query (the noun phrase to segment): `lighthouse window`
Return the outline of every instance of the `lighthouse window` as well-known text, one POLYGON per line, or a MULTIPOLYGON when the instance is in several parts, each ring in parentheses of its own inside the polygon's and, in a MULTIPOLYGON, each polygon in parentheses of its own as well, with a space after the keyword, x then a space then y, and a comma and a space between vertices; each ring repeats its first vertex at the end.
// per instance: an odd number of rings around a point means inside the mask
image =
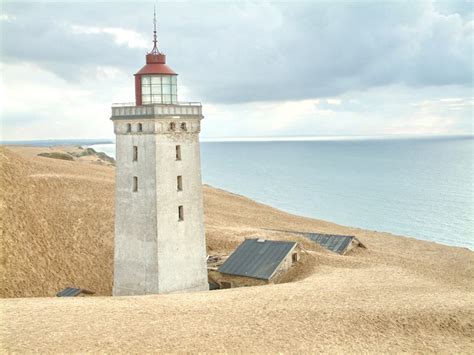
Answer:
POLYGON ((138 190, 138 177, 134 176, 133 179, 133 192, 137 192, 138 190))
POLYGON ((171 93, 171 85, 163 85, 162 88, 162 90, 163 88, 162 93, 166 95, 170 95, 171 93))
POLYGON ((177 189, 178 191, 182 191, 183 190, 182 185, 182 176, 177 176, 177 189))
POLYGON ((181 147, 182 146, 178 145, 176 147, 176 160, 181 160, 181 147))
POLYGON ((163 101, 163 103, 167 103, 167 104, 171 103, 171 95, 162 95, 163 101))
POLYGON ((150 104, 151 102, 151 95, 147 95, 143 94, 142 97, 142 104, 150 104))
POLYGON ((138 123, 138 132, 142 132, 143 128, 142 123, 138 123))
POLYGON ((170 131, 174 131, 176 127, 176 124, 173 122, 172 121, 169 125, 169 129, 170 131))
POLYGON ((184 219, 184 215, 183 206, 179 206, 178 209, 178 217, 179 221, 183 221, 184 219))
POLYGON ((177 80, 176 75, 152 75, 150 76, 142 76, 142 104, 154 104, 152 103, 172 104, 177 102, 177 80))
POLYGON ((131 124, 127 124, 127 132, 131 132, 131 124))
POLYGON ((137 146, 133 146, 133 161, 137 161, 138 159, 138 148, 137 146))
POLYGON ((186 125, 186 124, 187 123, 183 122, 180 124, 181 130, 186 131, 187 130, 186 125))
POLYGON ((151 88, 152 94, 155 95, 160 95, 162 93, 161 86, 162 85, 152 85, 151 88))

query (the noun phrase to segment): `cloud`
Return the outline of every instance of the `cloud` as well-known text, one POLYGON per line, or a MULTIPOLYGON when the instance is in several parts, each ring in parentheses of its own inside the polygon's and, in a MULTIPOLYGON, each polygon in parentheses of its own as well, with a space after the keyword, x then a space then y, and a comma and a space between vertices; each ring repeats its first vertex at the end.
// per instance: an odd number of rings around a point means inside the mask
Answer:
POLYGON ((340 105, 341 103, 341 99, 333 99, 330 98, 326 99, 326 102, 330 105, 340 105))
MULTIPOLYGON (((229 2, 200 2, 161 2, 157 6, 159 47, 167 54, 167 62, 179 75, 179 100, 204 101, 203 137, 285 135, 357 135, 409 133, 472 133, 473 101, 472 97, 473 75, 472 69, 474 24, 472 8, 463 2, 264 2, 243 1, 229 2)), ((152 3, 117 2, 113 4, 89 1, 68 3, 45 2, 4 2, 0 16, 1 36, 1 58, 2 136, 11 139, 76 137, 80 138, 113 137, 109 119, 110 103, 129 102, 134 98, 133 74, 144 64, 144 55, 152 46, 152 3)))
MULTIPOLYGON (((224 3, 189 2, 185 3, 160 3, 158 7, 159 39, 172 67, 182 75, 183 81, 194 93, 205 100, 217 103, 288 100, 336 96, 349 91, 402 83, 413 87, 433 85, 472 85, 473 77, 472 68, 474 23, 470 16, 465 16, 469 6, 448 6, 443 3, 398 2, 361 4, 344 2, 330 3, 262 3, 246 2, 224 3)), ((6 3, 4 16, 18 19, 10 22, 2 21, 2 29, 5 34, 2 49, 2 59, 12 62, 33 62, 67 80, 80 80, 89 74, 91 65, 116 66, 131 74, 139 70, 146 47, 151 48, 151 11, 144 6, 141 12, 134 3, 120 3, 114 5, 87 3, 61 4, 18 4, 6 3)))
POLYGON ((11 22, 12 22, 16 20, 16 17, 12 15, 4 14, 0 14, 0 21, 11 22))
POLYGON ((111 137, 113 133, 110 117, 110 101, 125 101, 132 93, 132 89, 123 90, 125 82, 129 80, 118 69, 108 68, 104 69, 104 75, 85 80, 80 84, 71 83, 34 64, 1 64, 0 70, 3 74, 0 89, 2 105, 0 111, 0 138, 5 140, 40 139, 59 139, 72 137, 81 138, 94 138, 111 137), (18 80, 25 72, 28 73, 28 81, 18 80))
POLYGON ((105 28, 89 26, 72 25, 71 27, 73 34, 100 34, 104 33, 112 36, 116 44, 121 45, 125 45, 130 48, 147 48, 147 41, 143 35, 135 31, 117 27, 107 27, 105 28))
MULTIPOLYGON (((464 134, 472 132, 472 115, 474 107, 474 100, 467 96, 455 101, 443 99, 443 92, 437 92, 435 88, 421 89, 398 85, 381 88, 377 88, 355 93, 348 93, 340 96, 338 105, 329 104, 327 99, 297 100, 278 102, 256 102, 231 105, 220 104, 204 107, 203 133, 208 137, 257 136, 345 136, 391 135, 410 134, 415 135, 438 134, 464 134)), ((461 87, 449 87, 450 91, 455 94, 465 92, 461 87)))

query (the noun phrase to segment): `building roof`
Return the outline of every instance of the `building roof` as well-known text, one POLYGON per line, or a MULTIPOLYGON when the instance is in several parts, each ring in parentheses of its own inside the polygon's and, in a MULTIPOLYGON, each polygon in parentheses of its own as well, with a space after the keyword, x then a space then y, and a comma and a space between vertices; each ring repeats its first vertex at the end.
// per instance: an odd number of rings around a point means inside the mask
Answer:
POLYGON ((357 237, 348 235, 341 235, 327 234, 307 232, 293 231, 273 229, 267 229, 270 230, 285 233, 298 234, 303 236, 309 239, 327 249, 335 253, 344 254, 354 240, 359 247, 366 248, 366 247, 357 237))
POLYGON ((162 53, 150 53, 146 55, 146 65, 141 68, 135 75, 161 74, 170 75, 177 75, 170 67, 166 65, 166 55, 162 53))
POLYGON ((56 297, 73 297, 77 296, 82 293, 87 294, 92 294, 94 293, 85 289, 75 288, 68 287, 63 290, 57 293, 56 297))
POLYGON ((164 75, 162 74, 169 75, 176 75, 176 73, 169 67, 165 64, 158 63, 156 64, 147 64, 140 69, 135 75, 146 75, 159 74, 164 75))
POLYGON ((317 243, 327 249, 336 253, 340 254, 344 254, 351 243, 355 238, 354 236, 340 235, 323 234, 317 233, 303 233, 306 237, 317 243))
POLYGON ((246 239, 230 256, 220 267, 218 271, 225 274, 255 278, 267 280, 271 279, 289 253, 291 253, 298 243, 290 242, 256 239, 246 239))

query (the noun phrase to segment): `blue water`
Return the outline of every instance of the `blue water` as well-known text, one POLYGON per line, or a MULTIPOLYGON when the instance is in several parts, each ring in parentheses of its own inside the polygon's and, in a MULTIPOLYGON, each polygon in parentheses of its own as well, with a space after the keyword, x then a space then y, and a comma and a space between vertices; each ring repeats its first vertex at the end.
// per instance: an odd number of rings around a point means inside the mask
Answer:
MULTIPOLYGON (((467 247, 474 250, 474 227, 473 206, 474 202, 473 165, 474 140, 471 136, 454 138, 367 140, 279 142, 227 142, 201 143, 203 182, 253 199, 295 214, 331 221, 345 225, 409 236, 450 245, 467 247)), ((107 144, 92 146, 97 150, 114 155, 114 145, 107 144)))

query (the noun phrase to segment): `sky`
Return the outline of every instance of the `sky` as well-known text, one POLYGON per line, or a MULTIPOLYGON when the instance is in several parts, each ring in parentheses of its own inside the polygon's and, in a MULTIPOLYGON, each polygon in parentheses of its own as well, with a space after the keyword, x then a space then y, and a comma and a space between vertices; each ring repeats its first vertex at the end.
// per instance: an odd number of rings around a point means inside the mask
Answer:
POLYGON ((474 15, 473 1, 291 1, 286 2, 266 1, 118 1, 30 2, 1 0, 0 5, 0 139, 6 140, 114 138, 110 116, 112 103, 134 101, 134 75, 145 63, 145 54, 152 49, 153 7, 156 3, 159 50, 167 54, 167 63, 178 75, 178 101, 200 101, 203 105, 202 138, 234 137, 309 136, 440 135, 473 134, 473 110, 474 106, 473 69, 474 15))

